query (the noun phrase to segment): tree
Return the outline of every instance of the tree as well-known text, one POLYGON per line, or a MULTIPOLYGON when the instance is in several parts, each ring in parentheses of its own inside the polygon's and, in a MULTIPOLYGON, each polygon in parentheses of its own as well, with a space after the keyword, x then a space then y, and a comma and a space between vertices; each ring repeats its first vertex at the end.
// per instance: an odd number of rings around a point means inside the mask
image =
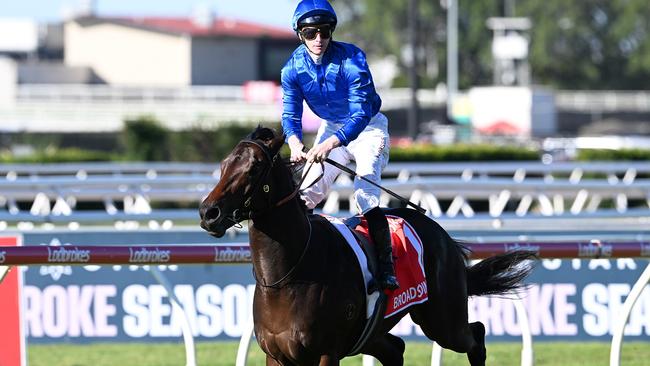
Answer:
MULTIPOLYGON (((337 38, 357 44, 368 54, 377 56, 396 55, 403 72, 396 82, 397 86, 403 86, 407 85, 405 61, 403 56, 408 48, 408 25, 407 8, 408 2, 401 0, 376 1, 368 0, 339 0, 333 3, 341 19, 341 26, 337 28, 337 38)), ((444 74, 440 75, 438 71, 445 69, 440 67, 440 60, 445 60, 445 14, 442 12, 438 1, 420 0, 418 12, 420 16, 419 29, 419 39, 424 40, 416 52, 419 58, 421 85, 432 87, 440 80, 444 80, 444 74)))
POLYGON ((542 2, 526 0, 518 3, 517 14, 531 17, 534 25, 531 34, 530 60, 533 72, 533 78, 539 83, 546 84, 565 89, 645 89, 650 75, 650 13, 647 0, 600 0, 573 2, 558 0, 549 0, 542 2))
MULTIPOLYGON (((529 59, 533 82, 563 89, 646 89, 650 74, 650 14, 646 0, 594 0, 569 2, 562 0, 520 0, 515 3, 515 16, 530 18, 534 26, 529 32, 530 43, 529 59)), ((357 44, 372 56, 397 55, 401 62, 407 39, 407 2, 402 0, 338 0, 333 3, 342 20, 336 37, 357 44)), ((504 0, 485 0, 481 1, 459 0, 459 83, 461 88, 492 83, 492 34, 485 25, 489 17, 504 16, 504 0)), ((431 86, 446 80, 446 9, 440 5, 444 0, 420 0, 420 39, 424 41, 420 49, 422 86, 431 86)), ((397 85, 404 85, 405 76, 397 80, 397 85)))

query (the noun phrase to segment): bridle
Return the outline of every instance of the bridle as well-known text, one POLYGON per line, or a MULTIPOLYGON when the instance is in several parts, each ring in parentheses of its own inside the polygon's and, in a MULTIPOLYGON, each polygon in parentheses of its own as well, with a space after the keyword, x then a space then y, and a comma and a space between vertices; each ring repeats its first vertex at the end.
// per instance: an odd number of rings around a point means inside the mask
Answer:
MULTIPOLYGON (((265 166, 265 170, 251 187, 251 194, 245 199, 244 204, 245 209, 241 211, 245 219, 250 219, 262 216, 268 213, 271 209, 279 207, 293 199, 299 192, 302 184, 309 170, 303 174, 303 177, 292 192, 274 204, 271 203, 270 192, 270 186, 267 182, 270 173, 279 156, 277 152, 273 155, 265 145, 255 140, 249 139, 241 141, 239 144, 245 144, 257 147, 261 150, 268 164, 265 166), (256 188, 262 183, 262 190, 267 196, 267 208, 254 212, 251 207, 251 202, 254 195, 260 190, 256 188)), ((308 250, 311 242, 312 226, 310 221, 307 217, 306 221, 309 225, 309 231, 303 251, 297 261, 287 273, 278 280, 266 285, 266 281, 260 280, 253 268, 253 275, 257 284, 263 287, 270 288, 280 288, 282 283, 289 278, 300 265, 308 250)), ((232 220, 239 224, 237 215, 238 210, 234 210, 232 220)), ((319 177, 312 185, 321 178, 319 177)))
POLYGON ((231 216, 224 217, 224 219, 231 221, 236 225, 240 225, 240 222, 246 220, 262 216, 268 213, 271 209, 279 207, 283 205, 295 197, 299 191, 299 186, 288 195, 275 203, 271 203, 270 186, 268 183, 268 177, 279 157, 278 153, 272 155, 268 148, 261 143, 255 140, 248 139, 242 141, 237 145, 250 145, 258 148, 263 154, 266 164, 263 171, 251 186, 250 194, 244 197, 244 201, 243 208, 234 210, 231 216), (254 210, 252 206, 252 202, 255 195, 262 191, 265 196, 265 200, 267 204, 265 208, 258 210, 254 210))

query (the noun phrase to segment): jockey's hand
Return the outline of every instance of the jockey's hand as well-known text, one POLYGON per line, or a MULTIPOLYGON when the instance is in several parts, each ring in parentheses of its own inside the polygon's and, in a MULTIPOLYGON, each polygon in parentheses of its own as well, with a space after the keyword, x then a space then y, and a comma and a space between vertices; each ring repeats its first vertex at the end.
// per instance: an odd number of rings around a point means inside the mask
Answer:
POLYGON ((298 163, 306 160, 307 154, 303 151, 304 145, 296 135, 293 135, 288 138, 288 144, 290 148, 291 153, 290 160, 291 162, 298 163))
POLYGON ((307 161, 310 163, 314 162, 319 163, 324 161, 328 156, 331 150, 341 145, 339 140, 335 135, 331 136, 321 143, 314 146, 307 154, 307 161))

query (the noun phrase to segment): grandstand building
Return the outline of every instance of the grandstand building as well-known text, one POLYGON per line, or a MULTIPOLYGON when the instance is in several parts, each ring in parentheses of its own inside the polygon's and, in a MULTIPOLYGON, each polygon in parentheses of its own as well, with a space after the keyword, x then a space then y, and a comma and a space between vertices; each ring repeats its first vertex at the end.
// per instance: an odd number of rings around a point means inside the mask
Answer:
POLYGON ((100 82, 116 85, 186 86, 191 85, 240 85, 249 80, 266 80, 279 81, 279 71, 297 44, 295 33, 284 29, 242 21, 207 17, 201 19, 185 18, 103 18, 91 16, 73 19, 65 23, 64 38, 65 55, 64 60, 66 67, 90 67, 100 82))

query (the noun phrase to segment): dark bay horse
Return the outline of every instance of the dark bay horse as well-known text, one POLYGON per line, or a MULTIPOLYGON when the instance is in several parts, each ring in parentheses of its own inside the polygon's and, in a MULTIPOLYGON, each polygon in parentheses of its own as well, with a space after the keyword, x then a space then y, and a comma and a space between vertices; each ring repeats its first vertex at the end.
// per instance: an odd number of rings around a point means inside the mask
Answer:
MULTIPOLYGON (((317 215, 309 215, 297 194, 297 188, 290 170, 278 155, 285 138, 269 129, 258 127, 250 136, 239 143, 221 164, 221 178, 216 186, 200 205, 201 226, 213 236, 222 237, 228 228, 244 220, 251 220, 249 231, 253 267, 256 281, 253 309, 255 335, 258 343, 267 356, 266 365, 339 365, 339 360, 346 356, 359 338, 365 323, 365 289, 360 269, 354 254, 341 235, 327 220, 317 215)), ((384 365, 403 365, 404 341, 388 332, 407 312, 427 337, 445 348, 468 354, 470 365, 484 365, 486 356, 484 340, 485 328, 480 322, 468 323, 467 296, 505 293, 517 289, 533 267, 529 259, 537 258, 530 252, 513 252, 489 258, 468 268, 466 249, 454 240, 433 220, 411 209, 391 209, 386 212, 402 217, 414 228, 423 242, 425 271, 429 294, 428 300, 383 320, 373 338, 361 349, 361 353, 372 355, 384 365)))

